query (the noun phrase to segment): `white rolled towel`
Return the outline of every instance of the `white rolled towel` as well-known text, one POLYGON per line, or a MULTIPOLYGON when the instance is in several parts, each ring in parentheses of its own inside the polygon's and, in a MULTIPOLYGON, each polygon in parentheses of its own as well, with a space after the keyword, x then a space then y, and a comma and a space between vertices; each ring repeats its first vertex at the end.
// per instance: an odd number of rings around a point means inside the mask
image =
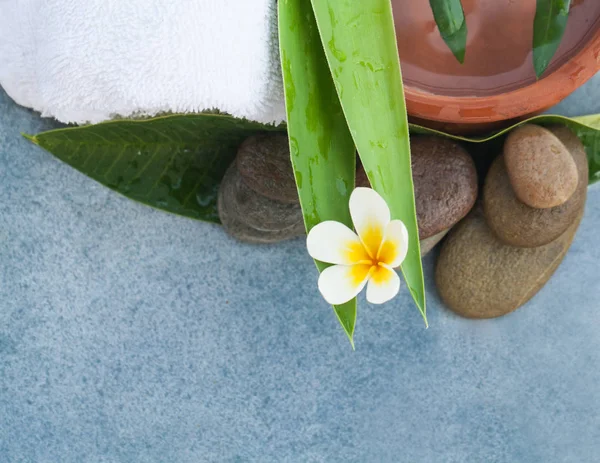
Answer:
POLYGON ((93 123, 118 117, 150 115, 167 112, 188 113, 211 109, 262 122, 281 122, 285 117, 277 42, 276 0, 0 0, 0 85, 18 103, 64 122, 93 123))

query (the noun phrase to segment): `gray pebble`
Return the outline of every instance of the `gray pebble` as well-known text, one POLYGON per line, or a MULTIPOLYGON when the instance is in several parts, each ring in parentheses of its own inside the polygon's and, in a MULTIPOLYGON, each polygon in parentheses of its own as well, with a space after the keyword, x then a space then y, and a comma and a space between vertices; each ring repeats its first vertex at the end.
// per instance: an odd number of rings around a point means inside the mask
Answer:
POLYGON ((238 150, 236 161, 238 170, 246 183, 250 188, 263 196, 277 201, 289 203, 298 203, 298 194, 291 162, 288 136, 284 133, 266 133, 252 136, 245 140, 238 150))
MULTIPOLYGON (((274 243, 302 235, 305 231, 301 215, 300 221, 295 223, 290 226, 284 226, 278 230, 259 229, 249 224, 247 219, 249 214, 244 214, 243 209, 240 210, 237 198, 239 195, 237 188, 240 182, 239 174, 234 163, 227 171, 221 183, 218 200, 218 210, 220 219, 224 228, 228 234, 242 241, 250 243, 274 243)), ((251 215, 255 221, 258 217, 254 211, 251 215)), ((252 204, 253 200, 249 200, 245 205, 252 204)), ((255 202, 261 203, 261 199, 255 202)), ((272 221, 269 225, 273 226, 272 221)))

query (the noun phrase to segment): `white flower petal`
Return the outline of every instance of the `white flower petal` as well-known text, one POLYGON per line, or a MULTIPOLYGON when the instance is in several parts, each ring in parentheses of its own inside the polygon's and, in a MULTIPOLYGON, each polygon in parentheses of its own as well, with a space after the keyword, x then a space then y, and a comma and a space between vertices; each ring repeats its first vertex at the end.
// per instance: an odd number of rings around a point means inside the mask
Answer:
POLYGON ((384 199, 376 192, 373 189, 360 187, 355 189, 351 195, 349 203, 349 207, 354 226, 361 240, 373 258, 375 258, 380 246, 384 230, 387 225, 390 221, 390 211, 384 199))
POLYGON ((340 222, 332 221, 326 221, 320 223, 311 229, 307 238, 307 248, 310 256, 319 261, 332 264, 351 265, 370 259, 357 235, 349 228, 340 222))
POLYGON ((401 265, 405 258, 408 250, 408 232, 406 227, 402 221, 398 220, 392 220, 386 227, 384 231, 384 236, 377 256, 377 260, 385 264, 391 268, 395 268, 401 265))
POLYGON ((373 304, 382 304, 390 300, 397 295, 400 288, 400 279, 396 272, 385 267, 379 266, 375 272, 373 272, 369 279, 366 296, 368 301, 373 304))
POLYGON ((319 277, 318 286, 321 293, 326 301, 333 305, 338 305, 346 303, 358 295, 359 292, 363 289, 369 278, 370 265, 357 265, 351 266, 335 265, 324 270, 319 277))

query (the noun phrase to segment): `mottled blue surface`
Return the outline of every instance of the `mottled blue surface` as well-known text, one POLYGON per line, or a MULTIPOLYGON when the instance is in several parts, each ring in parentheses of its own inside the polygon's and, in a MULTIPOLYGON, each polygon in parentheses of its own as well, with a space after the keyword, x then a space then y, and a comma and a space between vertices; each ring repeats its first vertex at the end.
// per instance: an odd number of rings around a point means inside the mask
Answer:
MULTIPOLYGON (((552 280, 530 303, 511 315, 496 320, 472 321, 459 318, 442 307, 432 284, 433 257, 426 259, 430 327, 427 331, 406 290, 393 303, 374 307, 361 300, 356 336, 357 350, 353 353, 330 308, 321 299, 316 288, 317 273, 300 240, 273 246, 248 246, 229 239, 219 227, 169 215, 125 199, 71 169, 18 135, 51 127, 51 123, 14 104, 0 92, 0 462, 474 462, 596 462, 600 453, 600 245, 600 190, 591 189, 585 218, 570 252, 552 280)), ((560 107, 562 113, 600 112, 600 76, 560 107)))

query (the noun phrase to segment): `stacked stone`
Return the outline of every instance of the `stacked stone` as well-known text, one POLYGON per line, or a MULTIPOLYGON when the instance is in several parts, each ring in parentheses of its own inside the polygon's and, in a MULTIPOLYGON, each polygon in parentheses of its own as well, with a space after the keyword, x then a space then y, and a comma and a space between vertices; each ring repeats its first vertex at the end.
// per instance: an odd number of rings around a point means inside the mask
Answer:
POLYGON ((469 318, 488 318, 501 316, 516 309, 526 302, 542 288, 558 267, 570 246, 583 214, 586 198, 588 178, 588 164, 585 150, 577 136, 565 127, 545 128, 533 125, 525 125, 511 132, 504 143, 503 154, 494 160, 485 180, 482 203, 452 231, 441 250, 436 269, 436 283, 442 299, 456 313, 469 318))
MULTIPOLYGON (((569 249, 583 214, 587 194, 588 165, 585 149, 577 136, 565 127, 544 128, 536 125, 525 125, 512 131, 505 141, 502 154, 494 160, 485 179, 482 200, 475 208, 478 192, 477 173, 472 159, 460 144, 441 137, 417 136, 411 139, 412 170, 422 255, 426 254, 454 227, 443 245, 436 267, 436 283, 442 299, 456 313, 469 318, 492 318, 511 312, 526 302, 546 284, 569 249)), ((219 193, 219 215, 226 231, 237 239, 253 243, 273 243, 303 235, 305 231, 290 156, 288 140, 286 134, 260 134, 249 138, 242 145, 223 179, 219 193)), ((360 165, 356 177, 356 186, 369 186, 368 176, 360 165)))
POLYGON ((304 234, 305 230, 290 158, 288 139, 285 134, 260 134, 249 138, 240 146, 235 160, 226 172, 219 189, 218 208, 220 219, 225 229, 231 236, 248 243, 274 243, 304 234))

